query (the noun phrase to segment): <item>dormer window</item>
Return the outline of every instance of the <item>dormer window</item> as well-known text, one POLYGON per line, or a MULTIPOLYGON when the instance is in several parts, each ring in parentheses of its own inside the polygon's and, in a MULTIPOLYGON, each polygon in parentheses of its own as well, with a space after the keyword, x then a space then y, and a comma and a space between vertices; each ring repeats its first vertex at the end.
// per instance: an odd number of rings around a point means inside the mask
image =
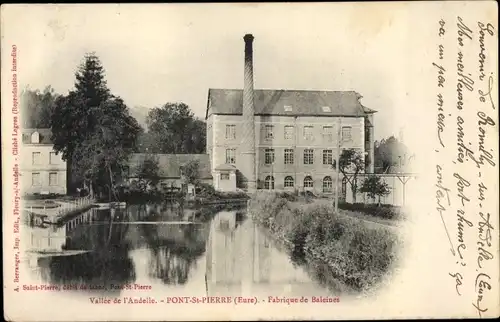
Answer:
POLYGON ((331 112, 331 108, 328 106, 323 106, 322 108, 323 112, 331 112))
POLYGON ((31 139, 31 143, 34 144, 38 144, 40 140, 40 137, 38 132, 34 132, 33 134, 32 132, 31 139))
POLYGON ((292 106, 288 105, 285 105, 284 108, 285 112, 292 112, 292 106))

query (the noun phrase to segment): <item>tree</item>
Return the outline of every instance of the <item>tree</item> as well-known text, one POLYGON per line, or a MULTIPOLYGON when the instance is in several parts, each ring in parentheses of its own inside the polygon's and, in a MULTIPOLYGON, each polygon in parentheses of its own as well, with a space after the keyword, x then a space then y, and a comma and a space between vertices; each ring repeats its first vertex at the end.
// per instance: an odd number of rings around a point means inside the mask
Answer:
POLYGON ((88 133, 83 141, 76 146, 73 156, 74 171, 78 173, 90 190, 94 192, 94 187, 98 188, 100 193, 108 192, 110 199, 117 183, 124 179, 124 173, 128 163, 128 156, 135 150, 136 137, 140 131, 140 127, 134 119, 126 113, 125 106, 122 100, 118 98, 106 102, 93 132, 88 133))
MULTIPOLYGON (((353 201, 356 202, 357 180, 358 174, 365 170, 365 164, 363 156, 361 152, 355 149, 344 149, 341 154, 339 158, 339 169, 345 179, 346 178, 350 183, 353 197, 353 201), (349 179, 348 174, 352 175, 349 179)), ((335 163, 332 167, 336 168, 335 163)))
POLYGON ((85 54, 84 61, 79 67, 75 75, 76 79, 75 86, 75 90, 69 92, 68 96, 61 96, 56 100, 54 112, 52 116, 52 139, 56 151, 61 152, 64 160, 71 160, 75 148, 84 141, 89 133, 94 133, 100 113, 99 113, 105 103, 112 97, 106 84, 103 66, 102 66, 98 57, 94 53, 85 54))
POLYGON ((52 119, 52 139, 54 143, 54 149, 62 154, 64 160, 68 161, 69 170, 73 177, 84 183, 90 189, 92 196, 97 187, 101 196, 106 191, 110 198, 115 190, 115 185, 122 179, 124 170, 127 165, 129 155, 136 150, 136 140, 142 130, 138 123, 129 113, 127 107, 121 98, 111 95, 104 79, 104 70, 97 56, 93 54, 88 54, 76 73, 75 90, 57 99, 52 119))
POLYGON ((61 96, 54 92, 54 88, 48 86, 41 92, 38 90, 32 90, 28 88, 22 91, 20 95, 22 124, 24 128, 50 128, 52 115, 55 107, 55 101, 61 96))
POLYGON ((152 155, 147 155, 143 162, 137 166, 135 171, 139 180, 140 186, 144 188, 144 189, 149 186, 156 186, 160 180, 159 167, 159 161, 152 155))
POLYGON ((150 152, 157 153, 184 154, 191 153, 196 154, 205 152, 206 140, 206 127, 205 122, 194 117, 194 115, 187 104, 181 103, 168 103, 159 108, 153 108, 149 113, 147 119, 148 135, 145 139, 147 148, 150 152))
POLYGON ((404 166, 403 162, 404 162, 407 157, 409 157, 407 147, 395 137, 393 136, 386 139, 383 139, 379 142, 375 142, 374 159, 375 157, 375 171, 378 173, 387 173, 391 167, 398 165, 404 166))
POLYGON ((362 185, 359 190, 359 191, 363 193, 367 193, 370 198, 375 202, 375 198, 378 197, 378 206, 381 202, 380 200, 382 196, 386 196, 390 193, 390 189, 387 183, 382 180, 380 176, 370 176, 363 181, 362 185))
POLYGON ((199 182, 199 170, 200 166, 198 160, 190 160, 182 166, 182 173, 183 175, 186 179, 187 183, 194 184, 198 184, 199 182))

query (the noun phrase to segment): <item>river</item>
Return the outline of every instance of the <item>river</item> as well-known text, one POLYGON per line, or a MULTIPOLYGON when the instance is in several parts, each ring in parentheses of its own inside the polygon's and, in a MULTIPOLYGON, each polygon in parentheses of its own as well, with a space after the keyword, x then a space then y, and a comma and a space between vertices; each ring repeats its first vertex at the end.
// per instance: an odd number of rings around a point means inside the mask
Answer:
POLYGON ((288 254, 275 245, 269 236, 245 215, 245 210, 220 211, 203 220, 196 217, 194 210, 182 210, 164 205, 133 205, 123 209, 112 210, 92 209, 58 226, 35 227, 26 225, 23 230, 26 234, 25 244, 31 255, 30 266, 35 279, 42 283, 54 285, 87 285, 85 292, 106 295, 124 296, 144 292, 145 297, 157 293, 165 296, 210 296, 214 295, 229 296, 242 295, 261 296, 331 296, 335 295, 313 279, 302 266, 295 265, 288 254))

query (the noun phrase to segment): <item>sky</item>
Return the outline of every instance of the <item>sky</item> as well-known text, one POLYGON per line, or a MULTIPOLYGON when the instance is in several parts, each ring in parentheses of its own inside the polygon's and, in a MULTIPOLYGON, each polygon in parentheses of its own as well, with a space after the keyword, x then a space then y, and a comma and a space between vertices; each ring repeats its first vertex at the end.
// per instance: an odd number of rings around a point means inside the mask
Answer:
POLYGON ((408 67, 408 59, 402 59, 408 51, 406 9, 393 4, 388 11, 379 3, 376 7, 369 4, 342 3, 333 5, 317 3, 313 4, 210 4, 131 5, 55 6, 32 6, 17 16, 16 44, 18 48, 18 65, 21 70, 20 85, 39 90, 50 84, 58 93, 66 94, 74 85, 74 73, 86 52, 95 52, 100 58, 105 69, 108 85, 114 94, 122 97, 128 106, 146 109, 159 106, 167 102, 183 102, 189 105, 197 116, 204 118, 208 88, 243 88, 244 35, 251 32, 254 36, 254 80, 256 89, 353 90, 362 95, 361 104, 378 111, 375 117, 375 138, 380 139, 400 132, 403 125, 394 120, 398 111, 407 101, 407 85, 405 79, 397 76, 408 67))

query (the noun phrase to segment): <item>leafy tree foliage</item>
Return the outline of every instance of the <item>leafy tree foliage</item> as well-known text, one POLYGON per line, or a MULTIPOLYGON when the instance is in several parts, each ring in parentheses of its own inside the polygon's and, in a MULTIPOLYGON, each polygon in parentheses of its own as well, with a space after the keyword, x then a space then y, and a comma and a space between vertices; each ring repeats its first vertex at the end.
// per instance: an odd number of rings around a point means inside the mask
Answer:
POLYGON ((87 54, 83 62, 76 72, 75 90, 70 91, 68 95, 59 97, 56 101, 54 112, 51 118, 54 147, 56 151, 62 153, 63 159, 69 161, 72 176, 81 180, 88 186, 92 193, 97 189, 101 196, 105 191, 111 196, 116 183, 123 177, 123 173, 128 161, 128 156, 135 151, 137 138, 142 130, 136 120, 130 116, 127 107, 121 98, 113 96, 107 86, 104 77, 104 70, 96 54, 87 54))
POLYGON ((84 61, 79 67, 75 75, 76 79, 75 86, 75 90, 70 91, 68 95, 59 97, 56 101, 54 112, 52 115, 52 140, 57 151, 61 152, 64 160, 71 160, 75 148, 87 139, 87 136, 91 135, 95 132, 98 119, 102 114, 103 105, 112 97, 104 79, 104 70, 98 57, 95 54, 91 53, 85 56, 84 61))
POLYGON ((154 153, 179 154, 200 153, 204 153, 206 145, 206 126, 205 122, 196 118, 190 109, 189 106, 183 103, 167 103, 161 107, 150 110, 147 119, 148 132, 141 137, 142 151, 146 151, 154 153))
POLYGON ((192 160, 181 166, 183 167, 182 168, 182 173, 188 183, 193 184, 197 184, 199 180, 199 171, 200 165, 198 160, 192 160))
POLYGON ((391 167, 398 166, 405 166, 410 156, 408 149, 403 143, 393 136, 386 139, 383 139, 379 142, 375 142, 375 149, 374 153, 375 163, 375 172, 380 173, 387 173, 391 171, 391 167))
MULTIPOLYGON (((339 169, 345 179, 348 173, 351 181, 351 186, 353 197, 353 201, 356 201, 357 182, 358 174, 364 171, 365 167, 365 161, 362 153, 355 149, 344 149, 341 153, 339 160, 339 169)), ((334 163, 334 169, 336 166, 334 163)))
POLYGON ((147 155, 143 162, 136 167, 135 172, 137 175, 139 183, 141 189, 145 189, 149 186, 156 186, 160 180, 159 167, 159 161, 152 155, 147 155))
POLYGON ((390 189, 387 183, 382 180, 380 176, 370 176, 363 181, 362 185, 359 190, 359 191, 363 193, 367 193, 369 197, 373 199, 374 202, 378 196, 378 206, 382 202, 380 201, 381 197, 390 194, 390 189))
POLYGON ((28 88, 22 91, 20 95, 21 107, 21 113, 22 123, 24 128, 51 128, 51 119, 53 111, 55 107, 55 102, 60 95, 56 94, 53 88, 48 86, 41 92, 38 90, 32 90, 28 88))

